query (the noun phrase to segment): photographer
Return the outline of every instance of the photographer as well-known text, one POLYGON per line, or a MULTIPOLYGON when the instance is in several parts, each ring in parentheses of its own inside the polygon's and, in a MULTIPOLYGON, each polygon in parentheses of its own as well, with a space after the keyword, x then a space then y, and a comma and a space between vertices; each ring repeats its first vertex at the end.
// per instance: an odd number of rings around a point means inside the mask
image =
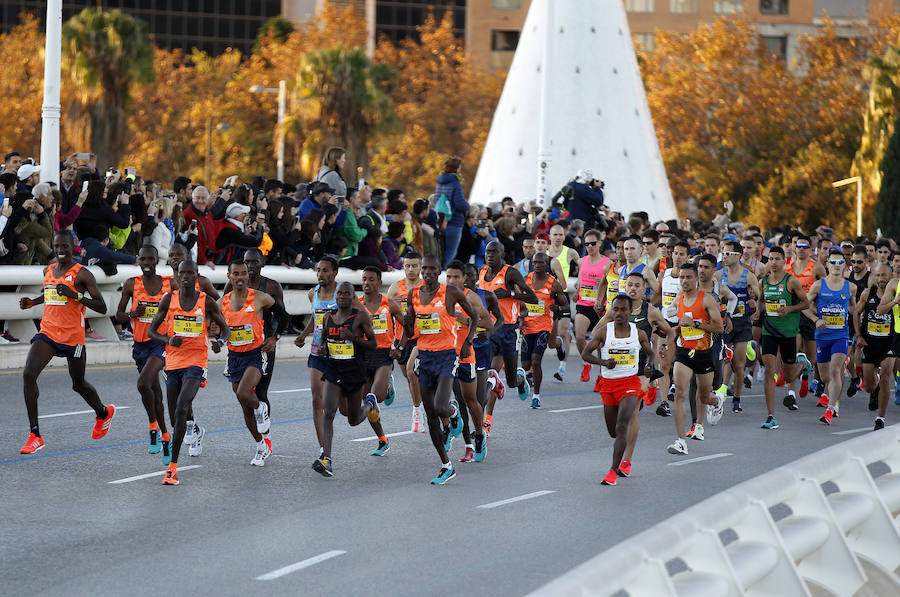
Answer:
POLYGON ((19 191, 15 193, 10 204, 12 208, 4 234, 4 244, 12 255, 12 263, 18 265, 31 265, 36 258, 42 263, 48 263, 52 250, 53 222, 42 203, 33 197, 32 192, 19 191))
POLYGON ((226 218, 216 238, 216 248, 215 264, 227 264, 241 257, 245 249, 259 247, 265 231, 266 210, 267 204, 265 197, 260 197, 257 202, 258 212, 254 222, 248 222, 247 218, 251 211, 251 207, 236 203, 231 203, 226 210, 226 218))
POLYGON ((149 234, 145 237, 147 243, 155 247, 158 254, 158 262, 164 264, 168 262, 168 253, 175 240, 175 228, 172 213, 175 198, 158 198, 152 200, 148 208, 145 232, 149 229, 149 234))
POLYGON ((123 183, 117 183, 111 184, 104 197, 105 182, 98 180, 91 180, 88 185, 88 196, 74 225, 77 236, 83 240, 93 236, 98 226, 126 228, 130 225, 131 212, 129 204, 129 199, 123 183))
POLYGON ((603 188, 603 182, 595 180, 590 170, 582 169, 570 184, 572 188, 572 196, 568 203, 569 218, 582 220, 586 229, 594 229, 598 218, 598 213, 604 201, 603 188))

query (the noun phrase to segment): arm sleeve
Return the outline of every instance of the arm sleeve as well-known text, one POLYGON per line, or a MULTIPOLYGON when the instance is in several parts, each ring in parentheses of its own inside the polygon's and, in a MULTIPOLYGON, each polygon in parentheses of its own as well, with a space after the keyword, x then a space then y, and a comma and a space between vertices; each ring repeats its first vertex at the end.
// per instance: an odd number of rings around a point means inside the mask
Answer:
POLYGON ((728 315, 733 315, 737 305, 738 301, 738 297, 731 291, 727 300, 726 311, 728 315))
POLYGON ((469 203, 466 201, 461 183, 457 182, 454 186, 453 199, 453 207, 458 211, 464 213, 468 212, 469 208, 469 203))

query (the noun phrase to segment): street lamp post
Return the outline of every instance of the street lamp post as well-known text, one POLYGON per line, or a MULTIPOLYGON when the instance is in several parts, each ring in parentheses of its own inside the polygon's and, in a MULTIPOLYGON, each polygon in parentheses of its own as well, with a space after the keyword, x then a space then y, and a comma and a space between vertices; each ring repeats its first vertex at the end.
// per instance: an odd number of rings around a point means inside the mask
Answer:
POLYGON ((62 4, 61 0, 48 0, 47 7, 45 53, 40 162, 43 166, 40 172, 39 180, 59 183, 59 153, 61 69, 61 40, 62 4))
POLYGON ((277 134, 278 138, 277 157, 277 179, 283 181, 284 179, 284 161, 285 139, 283 129, 286 107, 286 80, 280 80, 278 88, 270 88, 259 85, 255 85, 249 88, 249 91, 255 93, 278 93, 278 107, 277 134))
POLYGON ((857 228, 856 232, 857 236, 861 236, 863 234, 862 217, 862 180, 860 176, 854 176, 831 183, 833 187, 836 188, 851 184, 856 183, 857 187, 856 218, 857 228))

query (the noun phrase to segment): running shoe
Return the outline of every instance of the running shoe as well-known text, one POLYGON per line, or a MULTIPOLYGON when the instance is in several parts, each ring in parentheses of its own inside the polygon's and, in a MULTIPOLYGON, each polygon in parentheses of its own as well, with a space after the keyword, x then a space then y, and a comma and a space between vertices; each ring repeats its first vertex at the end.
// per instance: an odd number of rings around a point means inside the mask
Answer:
POLYGON ((671 454, 676 454, 687 455, 688 453, 687 443, 684 439, 679 437, 672 444, 668 446, 667 451, 671 454))
POLYGON ((670 408, 667 400, 662 400, 656 410, 656 413, 658 416, 667 417, 671 416, 670 408))
POLYGON ((868 409, 869 411, 873 411, 877 410, 878 406, 878 391, 877 389, 869 394, 868 409))
POLYGON ((21 341, 17 338, 15 338, 8 330, 3 332, 0 336, 1 337, 9 343, 17 343, 21 341))
POLYGON ((312 467, 314 471, 325 477, 333 477, 333 467, 331 458, 323 456, 313 462, 312 467))
POLYGON ((420 419, 420 411, 414 407, 413 412, 411 424, 411 428, 410 429, 412 433, 418 433, 421 422, 420 419))
POLYGON ((874 427, 873 431, 878 431, 876 430, 884 429, 885 425, 884 419, 883 419, 879 417, 875 419, 874 427))
POLYGON ((392 373, 389 381, 389 385, 386 397, 384 401, 384 406, 390 406, 394 401, 396 396, 394 386, 394 378, 392 373))
POLYGON ((462 462, 466 463, 474 461, 474 450, 470 447, 466 447, 465 452, 463 456, 459 458, 459 462, 462 462))
POLYGON ((161 440, 160 433, 159 429, 150 429, 149 432, 149 439, 148 454, 158 454, 161 450, 161 440))
POLYGON ((775 383, 776 387, 780 387, 788 385, 784 378, 782 372, 779 372, 775 378, 775 383))
POLYGON ((485 419, 483 423, 483 428, 485 437, 486 436, 490 436, 492 424, 491 420, 487 419, 485 419))
POLYGON ((194 421, 190 420, 186 422, 186 429, 185 434, 183 438, 183 445, 190 445, 194 440, 194 436, 196 425, 194 421))
POLYGON ((270 428, 269 410, 268 405, 264 402, 260 400, 258 408, 254 410, 254 413, 258 432, 261 434, 267 433, 270 428))
POLYGON ((590 380, 590 375, 591 365, 586 362, 583 366, 580 378, 582 382, 586 382, 590 380))
POLYGON ((816 404, 817 407, 827 407, 829 403, 829 400, 827 394, 823 394, 819 399, 816 404))
POLYGON ((365 402, 370 405, 370 410, 367 415, 367 417, 370 423, 374 423, 378 421, 380 417, 380 410, 375 395, 371 393, 368 393, 365 398, 365 402))
POLYGON ((274 453, 274 451, 271 439, 268 435, 269 434, 264 434, 263 440, 267 445, 270 451, 270 452, 274 453))
POLYGON ((561 339, 558 339, 557 342, 556 352, 559 361, 562 362, 566 360, 566 352, 561 339))
POLYGON ((745 373, 744 379, 743 382, 744 388, 748 389, 752 388, 752 384, 753 384, 752 378, 749 373, 745 373))
POLYGON ((481 436, 477 435, 474 436, 474 444, 475 448, 474 453, 474 462, 483 462, 486 456, 486 434, 481 436))
POLYGON ((617 475, 621 477, 629 477, 631 473, 631 461, 627 459, 623 459, 620 463, 619 467, 616 470, 617 475))
POLYGON ((676 391, 674 383, 672 383, 668 391, 667 396, 667 400, 669 401, 673 401, 675 396, 676 391))
POLYGON ((524 401, 531 397, 531 385, 528 383, 524 369, 518 367, 517 371, 517 375, 521 376, 523 380, 523 385, 518 388, 518 392, 520 400, 524 401))
POLYGON ((704 430, 703 425, 698 423, 694 426, 693 433, 691 439, 700 441, 704 441, 704 430))
POLYGON ((452 443, 453 436, 451 431, 450 426, 445 426, 442 430, 444 441, 444 447, 445 451, 449 453, 451 451, 452 443))
POLYGON ((860 384, 860 378, 851 378, 850 383, 847 389, 847 396, 850 397, 854 396, 858 392, 860 384))
POLYGON ((610 469, 606 476, 602 480, 600 484, 610 486, 615 486, 618 476, 614 469, 610 469))
POLYGON ((202 452, 202 441, 205 436, 205 429, 201 426, 195 426, 194 441, 189 445, 188 450, 189 456, 194 457, 199 456, 202 452))
POLYGON ((45 444, 41 436, 38 436, 31 432, 25 444, 20 448, 20 454, 31 454, 43 448, 45 444))
POLYGON ((177 465, 173 463, 169 463, 162 482, 163 485, 178 485, 179 483, 177 472, 177 465))
POLYGON ((488 377, 489 381, 493 380, 494 384, 492 390, 497 400, 502 400, 505 395, 505 386, 500 378, 498 374, 494 369, 490 369, 488 373, 488 377))
POLYGON ((166 465, 170 464, 172 456, 171 451, 171 440, 161 440, 161 459, 163 464, 166 465))
POLYGON ((602 375, 598 375, 595 382, 593 389, 594 392, 598 393, 601 391, 602 379, 602 375))
POLYGON ((438 475, 430 481, 431 484, 436 485, 442 485, 454 477, 456 476, 456 472, 452 465, 448 468, 444 468, 442 467, 438 475))
POLYGON ((386 452, 390 450, 390 445, 388 441, 382 441, 380 439, 377 448, 372 451, 370 455, 377 456, 383 456, 386 452))
POLYGON ((644 402, 646 406, 650 406, 656 401, 658 389, 656 385, 651 387, 647 388, 644 394, 644 402))
POLYGON ((463 430, 463 421, 460 416, 460 412, 458 404, 455 399, 451 399, 449 403, 453 411, 455 411, 455 415, 451 415, 449 419, 450 423, 450 430, 453 437, 457 437, 461 435, 463 430))
POLYGON ((783 400, 784 405, 788 410, 795 411, 799 409, 799 407, 795 398, 792 394, 787 394, 783 400))
POLYGON ((715 405, 707 405, 707 419, 712 426, 716 426, 722 418, 724 411, 725 396, 715 391, 717 402, 715 405))
POLYGON ((250 466, 259 466, 261 467, 265 465, 265 460, 272 453, 265 441, 261 440, 257 445, 255 454, 253 458, 250 462, 250 466))
POLYGON ((807 375, 801 375, 801 382, 799 390, 799 395, 802 399, 807 396, 809 391, 809 381, 807 375))
POLYGON ((771 430, 778 429, 779 425, 777 421, 774 416, 768 415, 766 421, 761 424, 761 428, 771 430))
POLYGON ((697 426, 697 424, 696 423, 692 423, 690 428, 686 434, 687 439, 688 438, 692 438, 697 426))
POLYGON ((724 348, 724 361, 727 362, 731 362, 733 358, 733 354, 734 352, 731 346, 726 345, 722 348, 724 348))
POLYGON ((106 341, 106 338, 102 336, 93 329, 89 329, 85 335, 86 339, 97 341, 106 341))
POLYGON ((832 421, 833 417, 833 413, 830 407, 825 412, 818 420, 826 425, 830 425, 832 421))
POLYGON ((746 355, 749 362, 756 361, 756 351, 753 345, 753 342, 747 342, 746 347, 746 355))
POLYGON ((732 412, 736 414, 739 414, 744 413, 743 412, 740 401, 738 398, 733 398, 732 405, 732 412))
POLYGON ((541 407, 540 399, 536 396, 532 398, 531 407, 533 409, 540 409, 541 407))
POLYGON ((813 392, 816 397, 821 397, 826 390, 826 385, 818 380, 813 380, 810 384, 810 391, 813 392))
POLYGON ((563 381, 566 371, 566 361, 562 360, 553 376, 556 379, 561 382, 563 381))
POLYGON ((116 412, 116 407, 110 404, 106 406, 106 417, 102 418, 96 418, 92 431, 92 439, 99 439, 105 436, 109 429, 111 421, 116 412))
POLYGON ((833 417, 838 419, 839 415, 839 407, 840 401, 838 400, 832 407, 833 417))

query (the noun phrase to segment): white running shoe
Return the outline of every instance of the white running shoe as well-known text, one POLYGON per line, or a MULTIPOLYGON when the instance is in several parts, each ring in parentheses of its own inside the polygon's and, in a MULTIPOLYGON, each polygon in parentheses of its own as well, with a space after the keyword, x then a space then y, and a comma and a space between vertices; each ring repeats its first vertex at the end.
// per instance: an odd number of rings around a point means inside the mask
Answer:
POLYGON ((674 443, 668 446, 667 451, 671 454, 676 454, 687 455, 688 453, 687 445, 684 439, 679 437, 675 441, 674 443))
POLYGON ((704 441, 704 430, 702 424, 697 423, 694 427, 694 432, 692 436, 691 436, 693 440, 704 441))
POLYGON ((420 411, 414 407, 413 410, 411 423, 411 427, 410 429, 412 433, 418 433, 420 424, 420 411))
POLYGON ((267 433, 270 428, 270 423, 268 411, 268 405, 264 402, 260 401, 259 406, 254 411, 258 432, 261 434, 267 433))
POLYGON ((202 441, 205 435, 205 429, 201 426, 195 426, 194 441, 189 446, 188 450, 189 456, 194 457, 199 456, 202 452, 202 441))
POLYGON ((186 423, 186 427, 185 434, 183 440, 183 444, 188 445, 193 443, 196 430, 196 426, 195 421, 189 419, 186 423))
POLYGON ((724 398, 719 393, 713 393, 717 401, 715 405, 706 405, 706 415, 708 422, 712 425, 717 425, 723 416, 724 408, 724 398))
POLYGON ((255 456, 250 462, 250 466, 260 466, 260 467, 265 465, 265 459, 272 453, 267 444, 265 440, 258 442, 256 449, 255 456))

